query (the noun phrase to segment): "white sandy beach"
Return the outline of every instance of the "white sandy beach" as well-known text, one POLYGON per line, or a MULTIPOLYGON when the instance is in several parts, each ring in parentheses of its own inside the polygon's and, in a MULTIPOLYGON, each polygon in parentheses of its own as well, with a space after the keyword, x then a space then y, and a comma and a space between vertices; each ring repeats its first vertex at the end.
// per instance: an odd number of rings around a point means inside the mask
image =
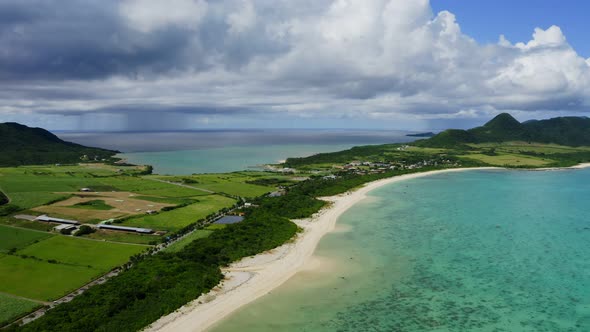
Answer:
MULTIPOLYGON (((441 173, 488 169, 500 169, 495 167, 483 168, 461 168, 426 172, 403 175, 371 182, 352 192, 323 199, 331 202, 330 206, 322 210, 311 218, 294 221, 304 230, 293 241, 278 248, 234 263, 229 268, 223 269, 227 279, 209 293, 204 295, 169 315, 163 317, 146 328, 145 331, 205 331, 237 309, 268 293, 285 282, 298 272, 305 268, 310 268, 310 264, 317 265, 317 260, 312 259, 314 252, 319 242, 324 235, 334 230, 338 217, 356 203, 364 199, 367 193, 384 185, 415 178, 441 173)), ((590 164, 581 164, 573 168, 590 167, 590 164)))

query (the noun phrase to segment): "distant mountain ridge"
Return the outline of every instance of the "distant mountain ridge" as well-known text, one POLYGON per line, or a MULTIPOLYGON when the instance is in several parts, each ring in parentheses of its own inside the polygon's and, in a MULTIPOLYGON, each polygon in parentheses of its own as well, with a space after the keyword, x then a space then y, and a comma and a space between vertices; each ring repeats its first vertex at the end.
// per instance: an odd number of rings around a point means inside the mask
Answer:
POLYGON ((415 143, 420 146, 429 147, 455 147, 469 143, 481 143, 515 141, 522 141, 542 143, 551 143, 570 146, 579 146, 590 145, 590 119, 585 117, 560 117, 543 120, 532 120, 521 123, 508 113, 502 113, 497 116, 482 126, 466 130, 448 129, 428 139, 419 141, 415 143))
POLYGON ((65 163, 73 163, 88 160, 100 160, 110 158, 119 151, 116 151, 98 148, 88 147, 74 143, 64 141, 47 130, 40 128, 33 128, 20 124, 12 122, 0 123, 0 166, 12 166, 42 164, 65 163))

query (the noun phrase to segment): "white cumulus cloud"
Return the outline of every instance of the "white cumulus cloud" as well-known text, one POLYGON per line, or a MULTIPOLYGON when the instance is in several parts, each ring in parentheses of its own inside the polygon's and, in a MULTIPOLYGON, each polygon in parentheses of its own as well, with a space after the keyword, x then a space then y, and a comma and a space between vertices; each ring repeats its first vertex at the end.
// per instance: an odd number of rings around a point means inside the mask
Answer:
POLYGON ((207 3, 203 0, 123 0, 120 4, 120 13, 128 22, 131 27, 144 32, 149 32, 170 26, 192 29, 197 28, 201 20, 206 15, 207 9, 207 3))
MULTIPOLYGON (((0 82, 0 109, 15 114, 26 108, 30 112, 73 114, 92 112, 136 112, 146 106, 152 111, 204 114, 214 124, 216 118, 231 113, 232 118, 256 116, 260 118, 303 117, 307 119, 374 119, 380 124, 401 119, 420 119, 485 118, 502 111, 514 111, 528 118, 555 112, 585 113, 590 103, 590 60, 579 55, 570 45, 560 27, 534 28, 530 40, 512 42, 499 35, 497 43, 483 44, 462 32, 460 24, 452 12, 433 13, 429 0, 169 0, 127 0, 113 3, 113 18, 109 18, 110 39, 96 39, 96 50, 123 50, 80 60, 77 52, 69 61, 62 46, 68 35, 55 42, 57 51, 48 52, 47 63, 0 67, 0 73, 21 68, 46 68, 49 73, 60 60, 73 69, 61 82, 37 76, 30 80, 0 82), (93 76, 89 78, 79 73, 91 65, 93 76), (116 39, 114 44, 101 44, 116 39), (125 29, 111 22, 119 22, 125 29)), ((25 38, 16 35, 0 45, 5 58, 15 54, 37 54, 37 45, 52 46, 47 40, 16 48, 25 38)), ((11 64, 36 58, 16 56, 3 62, 11 64)), ((35 28, 18 25, 23 32, 35 28)), ((24 77, 22 73, 15 71, 13 76, 24 77)))

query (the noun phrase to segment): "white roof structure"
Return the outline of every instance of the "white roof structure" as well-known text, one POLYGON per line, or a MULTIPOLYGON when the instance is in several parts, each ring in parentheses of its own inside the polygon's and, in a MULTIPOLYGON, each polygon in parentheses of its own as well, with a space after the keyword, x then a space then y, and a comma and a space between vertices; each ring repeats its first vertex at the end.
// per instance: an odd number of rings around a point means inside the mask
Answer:
POLYGON ((69 224, 61 224, 55 227, 54 226, 54 230, 59 231, 66 229, 71 229, 76 227, 76 226, 69 224))
POLYGON ((57 218, 50 217, 46 215, 42 215, 35 218, 36 221, 51 222, 66 224, 79 224, 79 222, 74 220, 70 220, 57 218))
POLYGON ((142 228, 141 228, 122 226, 118 226, 106 224, 100 224, 96 226, 98 227, 96 228, 102 229, 115 230, 133 232, 148 234, 154 233, 152 229, 142 228))

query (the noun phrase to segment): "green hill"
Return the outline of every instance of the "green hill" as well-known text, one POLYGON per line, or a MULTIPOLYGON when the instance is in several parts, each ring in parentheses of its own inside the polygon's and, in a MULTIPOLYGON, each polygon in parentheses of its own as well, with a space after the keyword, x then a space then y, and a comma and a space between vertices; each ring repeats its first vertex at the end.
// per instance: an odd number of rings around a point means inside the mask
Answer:
POLYGON ((74 163, 87 160, 99 160, 111 158, 117 151, 88 147, 73 143, 64 141, 48 131, 40 128, 32 128, 16 123, 9 122, 7 123, 0 123, 0 166, 12 166, 42 164, 65 163, 74 163))
POLYGON ((515 141, 520 141, 544 143, 552 143, 561 145, 574 146, 590 145, 590 119, 583 117, 561 117, 544 120, 534 120, 521 123, 507 113, 502 113, 481 127, 465 130, 450 129, 442 132, 432 138, 416 142, 415 145, 425 147, 436 147, 447 148, 464 146, 469 143, 481 143, 515 141))

